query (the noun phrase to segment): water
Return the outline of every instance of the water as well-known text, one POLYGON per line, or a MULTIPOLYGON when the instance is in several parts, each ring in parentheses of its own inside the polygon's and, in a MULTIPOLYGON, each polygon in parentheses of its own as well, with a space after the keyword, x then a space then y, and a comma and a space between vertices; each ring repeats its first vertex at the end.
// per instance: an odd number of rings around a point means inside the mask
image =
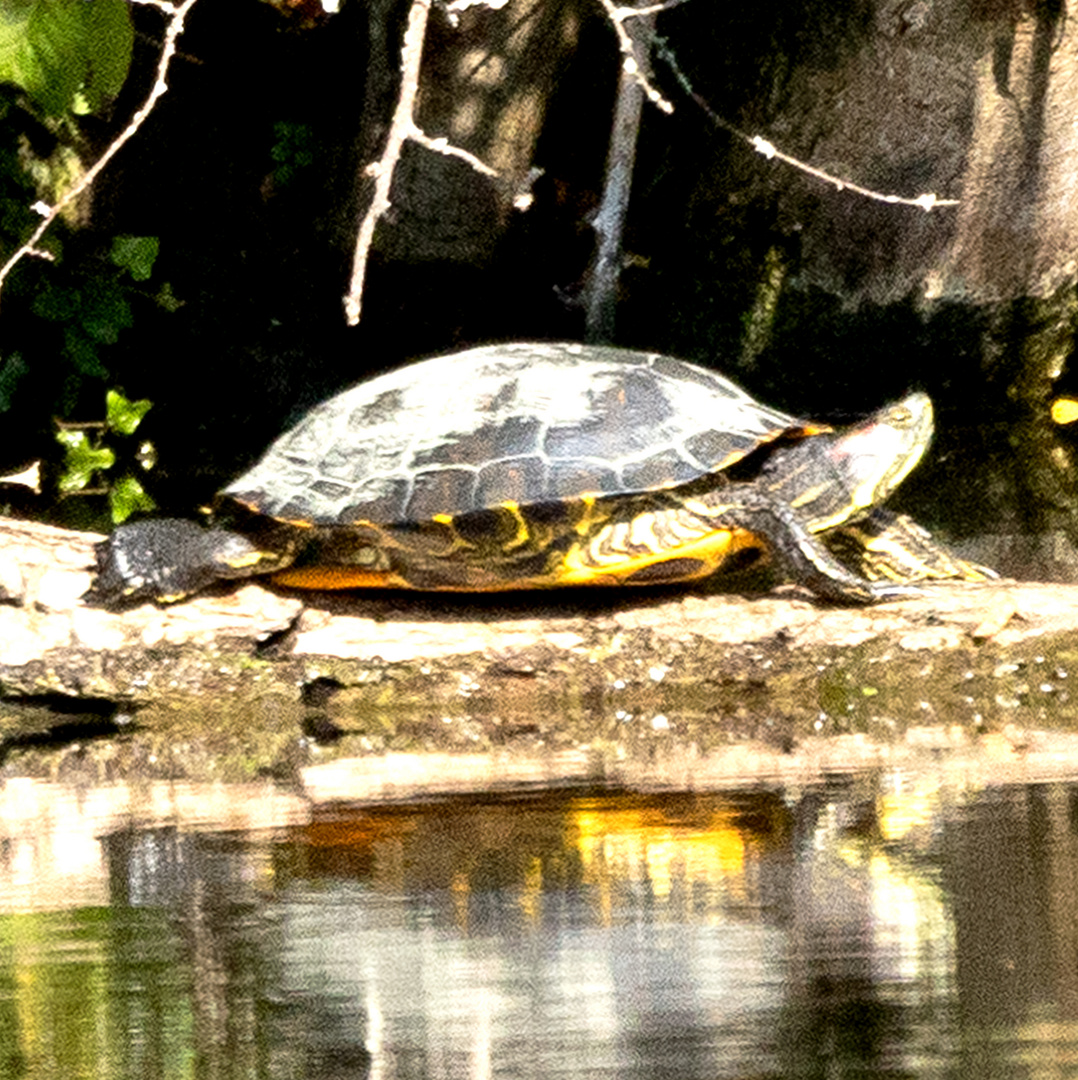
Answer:
POLYGON ((56 1080, 83 1077, 549 1078, 977 1077, 1078 1077, 1078 784, 1054 783, 964 789, 934 777, 891 774, 758 793, 647 796, 598 792, 316 813, 237 787, 234 798, 274 809, 258 827, 171 826, 150 814, 114 813, 101 793, 23 780, 19 801, 0 818, 0 1077, 56 1080))

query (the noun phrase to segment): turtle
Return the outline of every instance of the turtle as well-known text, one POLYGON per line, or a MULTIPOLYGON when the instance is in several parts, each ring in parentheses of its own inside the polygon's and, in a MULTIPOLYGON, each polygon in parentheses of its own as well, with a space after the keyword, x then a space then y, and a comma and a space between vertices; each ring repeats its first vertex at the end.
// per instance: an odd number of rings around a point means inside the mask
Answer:
POLYGON ((105 606, 178 601, 220 580, 267 574, 278 585, 314 589, 389 588, 476 593, 564 586, 649 585, 696 581, 767 555, 780 571, 824 600, 862 604, 909 596, 917 577, 976 575, 926 539, 921 554, 889 563, 869 543, 887 531, 899 549, 916 526, 885 514, 880 505, 922 457, 934 430, 931 400, 917 391, 842 432, 763 405, 721 374, 658 352, 572 343, 512 342, 477 347, 417 362, 360 383, 316 405, 269 447, 257 463, 219 492, 212 528, 172 517, 121 524, 96 550, 97 574, 88 596, 105 606))
POLYGON ((999 575, 991 568, 962 559, 935 540, 927 530, 907 515, 895 513, 885 508, 875 507, 865 516, 824 534, 823 539, 830 551, 848 566, 872 581, 888 580, 900 582, 953 579, 981 582, 998 579, 999 575))

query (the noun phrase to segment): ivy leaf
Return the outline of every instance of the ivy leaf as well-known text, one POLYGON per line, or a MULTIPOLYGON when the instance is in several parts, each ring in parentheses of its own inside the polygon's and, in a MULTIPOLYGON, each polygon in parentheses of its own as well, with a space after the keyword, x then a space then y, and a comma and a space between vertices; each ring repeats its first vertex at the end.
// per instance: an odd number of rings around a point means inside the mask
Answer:
POLYGON ((83 292, 84 302, 81 320, 84 331, 96 341, 113 345, 118 339, 120 331, 133 325, 133 314, 130 303, 122 288, 116 282, 100 281, 94 283, 93 288, 83 292))
POLYGON ((106 395, 106 421, 109 429, 126 436, 130 436, 136 431, 145 415, 152 406, 152 402, 145 400, 131 401, 117 391, 109 390, 106 395))
POLYGON ((130 65, 133 30, 124 0, 0 0, 0 82, 12 83, 23 89, 49 113, 58 116, 72 108, 80 96, 86 109, 96 109, 120 90, 130 65))
POLYGON ((109 498, 113 524, 120 524, 137 511, 149 512, 157 509, 157 504, 134 476, 125 476, 116 481, 109 490, 109 498))
POLYGON ((95 472, 110 469, 115 463, 115 454, 108 447, 98 448, 93 447, 85 431, 73 429, 62 429, 56 433, 56 439, 65 449, 64 468, 59 479, 59 487, 62 492, 69 493, 84 489, 91 481, 95 472))
POLYGON ((79 374, 102 378, 106 378, 109 374, 99 358, 97 343, 76 327, 70 326, 64 330, 64 351, 79 374))
POLYGON ((79 42, 81 21, 76 0, 5 0, 0 19, 0 80, 18 85, 50 113, 57 116, 67 109, 81 83, 85 66, 79 42))
POLYGON ((89 71, 82 89, 89 111, 96 112, 120 92, 126 79, 130 65, 134 35, 127 4, 122 0, 94 0, 90 3, 82 3, 85 42, 89 71))
POLYGON ((316 143, 313 131, 309 125, 284 121, 274 123, 274 142, 270 150, 270 156, 277 166, 274 172, 274 179, 282 187, 288 187, 298 178, 300 173, 314 163, 316 143))
POLYGON ((152 274, 153 266, 159 251, 159 238, 155 236, 138 236, 127 235, 114 237, 110 256, 111 260, 116 266, 129 271, 135 281, 146 281, 152 274))
POLYGON ((71 322, 76 316, 82 303, 81 294, 77 288, 54 284, 46 279, 33 301, 32 308, 33 313, 49 321, 65 323, 71 322))
POLYGON ((177 311, 184 306, 186 302, 176 297, 169 282, 164 282, 154 298, 155 303, 166 311, 173 312, 177 311))
POLYGON ((29 368, 19 352, 14 352, 0 362, 0 413, 6 412, 11 408, 14 395, 19 383, 28 372, 29 368))

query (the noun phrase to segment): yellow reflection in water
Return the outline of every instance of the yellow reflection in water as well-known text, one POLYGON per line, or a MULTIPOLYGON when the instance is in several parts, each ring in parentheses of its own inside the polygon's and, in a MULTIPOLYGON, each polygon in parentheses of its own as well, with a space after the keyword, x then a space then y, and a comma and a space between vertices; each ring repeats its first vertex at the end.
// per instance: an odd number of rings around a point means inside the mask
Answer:
POLYGON ((615 886, 646 885, 655 900, 669 902, 676 884, 690 897, 702 889, 708 897, 721 897, 736 901, 746 901, 749 891, 745 869, 750 836, 740 814, 732 808, 715 809, 700 825, 672 821, 658 805, 604 811, 588 800, 573 805, 568 816, 568 841, 580 855, 584 882, 598 887, 600 912, 604 922, 611 918, 615 886))
POLYGON ((519 902, 522 910, 530 923, 537 923, 541 914, 541 905, 543 885, 542 860, 536 856, 529 859, 525 867, 523 883, 519 902))
POLYGON ((934 827, 939 818, 941 796, 939 778, 927 777, 911 783, 906 783, 899 789, 880 796, 877 803, 878 820, 880 833, 885 841, 893 842, 905 839, 913 832, 934 827))

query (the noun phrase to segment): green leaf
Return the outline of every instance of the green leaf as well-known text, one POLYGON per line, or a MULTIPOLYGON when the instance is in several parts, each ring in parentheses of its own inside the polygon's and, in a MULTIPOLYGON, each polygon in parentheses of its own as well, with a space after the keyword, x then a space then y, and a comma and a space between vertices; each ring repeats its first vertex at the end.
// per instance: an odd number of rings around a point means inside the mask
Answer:
POLYGON ((57 397, 59 409, 62 415, 70 415, 75 408, 82 394, 85 383, 85 377, 76 370, 72 369, 64 373, 59 393, 57 397))
POLYGON ((82 304, 81 292, 76 288, 55 284, 46 280, 43 286, 34 299, 32 306, 33 313, 49 321, 67 323, 74 320, 82 304))
POLYGON ((64 468, 59 479, 59 487, 62 492, 68 493, 84 489, 91 481, 95 472, 111 468, 115 463, 115 454, 110 449, 93 447, 85 431, 74 429, 62 429, 56 433, 56 439, 65 449, 64 468))
POLYGON ((151 512, 158 506, 134 476, 125 476, 116 481, 109 490, 109 498, 113 524, 120 524, 136 511, 151 512))
POLYGON ((91 0, 82 4, 89 74, 82 91, 91 111, 97 111, 107 102, 118 95, 126 79, 130 66, 134 34, 127 4, 122 0, 91 0))
POLYGON ((65 110, 82 81, 84 64, 80 55, 79 38, 80 17, 76 0, 3 0, 0 4, 0 81, 13 83, 23 89, 50 113, 59 114, 65 110))
POLYGON ((122 294, 102 295, 98 302, 89 310, 84 313, 82 322, 85 332, 96 341, 107 344, 114 344, 118 339, 120 331, 133 325, 133 315, 129 301, 122 294))
POLYGON ((70 326, 64 330, 64 351, 76 369, 80 374, 104 378, 108 376, 106 368, 102 365, 98 356, 97 344, 77 327, 70 326))
POLYGON ((186 302, 176 297, 169 282, 164 282, 154 298, 155 303, 167 311, 172 312, 178 311, 186 302))
POLYGON ((81 292, 82 303, 78 320, 87 334, 98 342, 113 344, 118 340, 119 332, 133 324, 133 313, 124 287, 116 280, 98 277, 87 282, 81 292))
POLYGON ((29 369, 19 352, 14 352, 0 363, 0 413, 7 412, 11 408, 14 394, 23 377, 27 374, 29 369))
POLYGON ((136 431, 145 415, 152 406, 152 402, 144 399, 131 401, 115 390, 109 390, 106 395, 106 418, 109 429, 126 436, 130 436, 136 431))
POLYGON ((110 255, 111 261, 117 266, 130 272, 133 279, 139 281, 147 280, 152 274, 153 266, 159 251, 159 238, 155 236, 118 236, 114 238, 110 255))
POLYGON ((73 108, 80 96, 84 108, 96 109, 120 90, 129 68, 133 31, 124 0, 0 0, 0 82, 12 83, 22 88, 50 114, 59 115, 73 108))
POLYGON ((287 121, 281 121, 273 124, 274 141, 270 149, 270 156, 277 166, 274 172, 274 179, 281 188, 287 187, 295 181, 304 169, 312 165, 315 160, 315 151, 317 144, 313 130, 309 125, 287 121))

